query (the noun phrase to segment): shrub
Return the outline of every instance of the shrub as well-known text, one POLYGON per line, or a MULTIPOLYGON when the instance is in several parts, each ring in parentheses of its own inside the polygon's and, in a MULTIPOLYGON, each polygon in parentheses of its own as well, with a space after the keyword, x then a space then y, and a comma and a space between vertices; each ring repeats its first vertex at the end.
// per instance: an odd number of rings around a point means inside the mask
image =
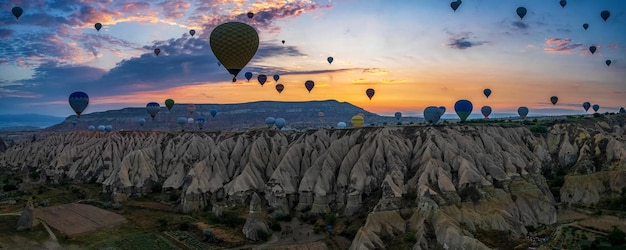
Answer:
POLYGON ((12 184, 7 184, 3 186, 3 190, 4 192, 8 192, 13 191, 18 189, 18 187, 16 185, 12 184))
POLYGON ((608 241, 614 246, 619 246, 625 243, 626 243, 626 233, 620 229, 616 226, 613 226, 613 229, 607 236, 608 241))
POLYGON ((417 241, 417 237, 416 239, 415 233, 411 232, 408 232, 403 235, 403 237, 404 241, 408 243, 416 243, 417 241))
POLYGON ((542 125, 534 125, 529 128, 529 129, 531 132, 540 133, 547 133, 548 131, 547 127, 542 125))
POLYGON ((163 186, 161 185, 164 185, 160 182, 156 182, 152 187, 152 193, 161 193, 162 191, 163 186))

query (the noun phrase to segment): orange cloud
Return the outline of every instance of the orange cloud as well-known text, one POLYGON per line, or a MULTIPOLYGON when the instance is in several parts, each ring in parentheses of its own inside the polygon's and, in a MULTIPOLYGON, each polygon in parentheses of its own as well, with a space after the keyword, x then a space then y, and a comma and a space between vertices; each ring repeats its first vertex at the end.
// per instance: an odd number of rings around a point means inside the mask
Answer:
POLYGON ((364 69, 363 72, 364 73, 372 75, 384 75, 390 73, 388 72, 390 71, 377 68, 366 68, 368 69, 364 69))
POLYGON ((569 38, 563 38, 565 39, 557 38, 549 38, 551 39, 546 39, 544 46, 544 51, 545 51, 549 53, 556 53, 569 54, 573 53, 574 49, 575 49, 582 46, 582 43, 572 43, 572 40, 569 38))

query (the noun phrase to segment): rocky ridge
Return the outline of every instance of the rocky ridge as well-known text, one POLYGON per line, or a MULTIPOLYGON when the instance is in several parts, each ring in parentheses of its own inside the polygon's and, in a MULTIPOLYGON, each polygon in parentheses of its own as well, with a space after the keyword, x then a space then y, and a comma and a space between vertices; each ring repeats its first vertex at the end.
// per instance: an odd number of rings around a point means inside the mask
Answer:
POLYGON ((285 133, 272 130, 256 130, 239 133, 213 133, 117 132, 113 133, 85 132, 50 134, 35 141, 19 143, 0 155, 0 167, 16 170, 27 167, 43 172, 52 180, 66 177, 82 182, 94 181, 102 184, 104 192, 120 196, 147 193, 159 182, 165 189, 181 190, 180 206, 186 211, 197 210, 226 200, 246 205, 254 193, 261 194, 264 206, 270 207, 274 214, 301 211, 322 214, 332 212, 344 217, 367 213, 366 223, 357 231, 351 249, 385 248, 384 235, 415 234, 417 241, 413 249, 427 249, 434 245, 472 249, 488 249, 471 233, 478 229, 508 230, 515 236, 526 235, 526 226, 556 223, 556 203, 593 205, 608 193, 621 193, 625 185, 626 150, 625 115, 615 115, 609 117, 553 124, 546 134, 532 133, 528 128, 515 125, 457 125, 428 127, 418 126, 378 127, 355 129, 325 129, 296 133, 285 133), (565 169, 564 183, 555 197, 548 186, 544 175, 565 169))

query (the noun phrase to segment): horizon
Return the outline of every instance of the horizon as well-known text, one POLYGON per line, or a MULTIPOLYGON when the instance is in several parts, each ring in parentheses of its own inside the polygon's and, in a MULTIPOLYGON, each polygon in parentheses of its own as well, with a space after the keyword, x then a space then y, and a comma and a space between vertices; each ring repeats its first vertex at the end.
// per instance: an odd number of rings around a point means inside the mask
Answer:
POLYGON ((445 116, 454 115, 454 103, 462 98, 472 101, 474 106, 471 117, 480 116, 480 106, 488 105, 493 108, 492 118, 502 114, 516 114, 517 107, 526 106, 530 109, 529 117, 590 114, 581 108, 584 101, 600 105, 599 113, 616 112, 626 104, 626 35, 620 31, 626 29, 626 3, 622 1, 569 1, 564 9, 555 1, 464 1, 455 12, 447 2, 433 0, 414 2, 370 1, 366 3, 351 1, 268 1, 263 5, 250 1, 236 3, 227 1, 218 8, 202 1, 187 1, 177 5, 118 1, 106 6, 97 1, 40 3, 13 0, 0 5, 0 52, 0 114, 39 114, 67 117, 74 114, 66 99, 73 91, 85 91, 91 98, 85 114, 129 107, 143 107, 152 100, 164 106, 164 99, 171 98, 178 103, 201 103, 231 104, 264 101, 321 101, 331 99, 352 104, 379 115, 390 116, 397 111, 409 116, 422 116, 426 106, 446 106, 445 116), (224 67, 220 67, 208 43, 211 29, 227 21, 245 22, 255 28, 260 36, 260 46, 254 57, 239 74, 235 85, 224 67), (280 95, 275 89, 274 74, 279 74, 285 89, 280 95), (13 6, 21 6, 25 12, 18 20, 10 13, 13 6), (514 12, 518 6, 525 6, 529 13, 521 20, 514 12), (304 81, 311 79, 317 84, 309 94, 304 87, 304 81), (262 88, 256 79, 258 74, 268 74, 268 80, 262 88), (598 14, 603 10, 611 10, 611 16, 604 22, 598 14), (365 93, 368 87, 377 91, 370 101, 365 93), (255 74, 248 83, 243 75, 249 71, 255 74), (552 95, 560 97, 556 106, 549 102, 552 95), (488 87, 494 92, 487 98, 482 92, 488 87), (97 21, 104 26, 98 31, 93 27, 97 21), (592 44, 598 48, 593 55, 588 49, 592 44), (256 13, 252 19, 245 16, 248 11, 256 13), (159 47, 161 52, 157 57, 152 51, 159 47), (328 56, 335 58, 331 64, 325 60, 328 56), (191 28, 197 31, 193 37, 188 33, 191 28), (583 23, 589 23, 587 31, 581 27, 583 23), (613 61, 608 67, 605 60, 613 61))

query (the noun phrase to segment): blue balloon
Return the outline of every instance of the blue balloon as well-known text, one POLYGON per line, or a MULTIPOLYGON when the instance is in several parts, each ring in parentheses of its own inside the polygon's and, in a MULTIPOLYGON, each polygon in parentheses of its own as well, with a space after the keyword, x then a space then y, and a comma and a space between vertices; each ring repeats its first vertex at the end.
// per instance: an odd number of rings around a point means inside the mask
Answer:
POLYGON ((486 90, 485 88, 483 92, 484 94, 487 98, 491 95, 492 91, 491 90, 487 88, 486 90))
POLYGON ((275 118, 273 117, 269 117, 265 118, 265 124, 269 125, 267 126, 270 127, 273 125, 274 125, 275 121, 275 118))
POLYGON ((344 122, 339 122, 337 125, 338 128, 344 128, 348 125, 344 122))
POLYGON ((597 112, 599 110, 600 106, 598 104, 594 104, 592 107, 592 109, 595 111, 593 112, 597 112))
POLYGON ((187 118, 183 117, 178 117, 177 119, 177 123, 182 126, 183 126, 187 124, 187 118))
POLYGON ((463 123, 469 116, 471 113, 473 109, 473 107, 472 103, 468 100, 459 100, 455 103, 454 107, 455 111, 463 123))
POLYGON ((146 105, 146 109, 149 114, 152 118, 153 121, 155 118, 155 117, 160 110, 160 105, 156 102, 151 102, 146 105))
POLYGON ((276 75, 273 75, 273 78, 277 83, 280 77, 278 74, 274 74, 276 75))
POLYGON ((250 72, 246 72, 245 74, 245 78, 249 81, 252 77, 254 75, 250 72))
POLYGON ((76 113, 78 118, 80 118, 81 113, 85 110, 88 105, 89 101, 89 97, 86 93, 79 91, 70 94, 68 100, 71 107, 75 112, 76 113))
POLYGON ((196 120, 196 122, 200 130, 202 130, 203 127, 206 122, 206 118, 204 117, 198 117, 196 120))
POLYGON ((217 112, 217 110, 213 108, 213 109, 210 110, 210 113, 213 118, 216 116, 217 112))
POLYGON ((91 125, 89 126, 88 127, 88 131, 94 131, 95 130, 95 126, 91 125))
POLYGON ((520 117, 520 119, 525 119, 529 112, 529 109, 527 107, 523 106, 518 108, 518 114, 520 117))
POLYGON ((282 129, 284 127, 285 123, 285 119, 281 118, 278 118, 275 120, 275 124, 278 129, 282 129))
POLYGON ((489 116, 492 112, 492 108, 489 106, 484 106, 481 108, 481 112, 486 120, 489 116))
POLYGON ((138 119, 140 120, 138 121, 140 126, 143 126, 145 124, 146 120, 144 118, 140 118, 142 119, 138 119))
POLYGON ((107 132, 111 132, 112 130, 112 126, 110 125, 106 125, 105 128, 106 133, 107 132))
POLYGON ((400 112, 396 112, 394 115, 394 116, 396 120, 400 120, 402 116, 402 113, 400 112))
POLYGON ((428 124, 434 124, 438 122, 442 114, 441 110, 438 107, 434 106, 428 106, 424 111, 424 118, 428 124))
POLYGON ((104 132, 106 127, 103 125, 99 125, 97 128, 98 131, 104 132))

